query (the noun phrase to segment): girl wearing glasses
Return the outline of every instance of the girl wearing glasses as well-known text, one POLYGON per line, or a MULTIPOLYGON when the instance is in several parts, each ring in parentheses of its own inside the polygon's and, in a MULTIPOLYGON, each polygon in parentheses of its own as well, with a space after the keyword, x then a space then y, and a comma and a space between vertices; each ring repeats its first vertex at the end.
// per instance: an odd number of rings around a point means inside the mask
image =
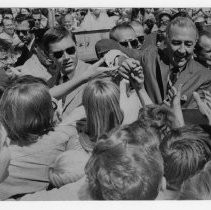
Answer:
POLYGON ((58 155, 65 151, 67 143, 70 142, 69 149, 80 150, 80 146, 76 129, 72 126, 64 123, 56 125, 54 118, 56 104, 52 103, 52 99, 48 89, 44 82, 40 79, 29 77, 23 77, 14 82, 3 94, 0 102, 1 118, 2 123, 7 132, 11 142, 9 148, 11 152, 11 163, 9 166, 9 177, 4 182, 0 184, 0 200, 4 200, 12 197, 17 198, 27 193, 30 193, 42 190, 47 188, 49 184, 48 169, 58 155))

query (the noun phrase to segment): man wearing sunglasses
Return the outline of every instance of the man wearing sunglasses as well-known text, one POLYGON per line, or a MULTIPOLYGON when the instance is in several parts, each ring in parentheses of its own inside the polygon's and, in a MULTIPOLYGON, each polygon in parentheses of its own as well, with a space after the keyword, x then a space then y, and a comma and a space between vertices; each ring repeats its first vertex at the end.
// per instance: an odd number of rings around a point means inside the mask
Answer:
POLYGON ((123 46, 127 48, 140 49, 141 45, 141 44, 138 39, 137 40, 136 34, 133 28, 127 23, 123 23, 121 24, 116 26, 112 28, 109 35, 111 39, 112 39, 118 42, 123 46))
POLYGON ((27 15, 20 14, 16 16, 16 34, 17 34, 19 38, 24 44, 21 48, 21 55, 16 63, 16 66, 18 66, 22 65, 31 57, 33 48, 34 46, 35 39, 35 35, 32 33, 30 31, 33 26, 33 22, 31 21, 27 15))
MULTIPOLYGON (((81 79, 85 72, 89 72, 88 70, 91 65, 84 62, 78 58, 74 36, 63 26, 59 26, 54 28, 50 29, 44 34, 43 41, 44 50, 54 64, 55 68, 55 72, 52 77, 48 82, 49 86, 52 87, 60 85, 69 83, 70 84, 77 80, 81 80, 81 79)), ((64 88, 62 87, 61 91, 57 91, 57 99, 63 99, 63 111, 64 115, 67 115, 82 103, 82 94, 87 82, 91 75, 87 75, 86 81, 82 81, 80 85, 75 89, 68 91, 64 95, 64 88)))
MULTIPOLYGON (((125 48, 112 40, 103 40, 102 45, 106 47, 105 51, 111 49, 116 49, 120 50, 128 56, 139 60, 143 68, 146 90, 152 101, 156 104, 160 104, 169 99, 170 91, 172 87, 177 88, 182 84, 181 97, 182 108, 194 109, 198 107, 193 97, 193 92, 195 91, 202 95, 204 90, 211 91, 211 72, 199 63, 194 60, 193 57, 194 48, 198 38, 198 31, 193 21, 188 17, 182 17, 180 16, 173 19, 168 25, 166 31, 166 46, 162 49, 155 46, 150 46, 142 51, 125 48)), ((126 72, 130 69, 123 68, 126 72)), ((171 92, 172 96, 174 93, 171 92)))
POLYGON ((139 45, 137 49, 141 50, 144 43, 145 37, 144 29, 142 24, 138 21, 132 21, 129 23, 130 25, 134 30, 136 34, 136 38, 138 39, 139 43, 139 45))

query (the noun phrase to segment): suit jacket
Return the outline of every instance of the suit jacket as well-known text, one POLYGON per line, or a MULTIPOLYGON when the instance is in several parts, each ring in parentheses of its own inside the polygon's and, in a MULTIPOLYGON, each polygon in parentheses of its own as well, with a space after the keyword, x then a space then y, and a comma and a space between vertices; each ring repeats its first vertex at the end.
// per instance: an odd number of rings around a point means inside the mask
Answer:
MULTIPOLYGON (((116 42, 112 40, 104 39, 105 42, 104 46, 107 46, 107 51, 110 51, 109 46, 112 46, 112 49, 116 49, 120 50, 128 56, 133 58, 139 60, 143 68, 145 79, 145 87, 148 94, 153 102, 157 104, 162 103, 166 96, 167 88, 167 81, 168 75, 170 71, 170 63, 168 59, 168 53, 166 48, 162 49, 158 49, 158 48, 154 46, 150 46, 145 49, 141 51, 142 50, 129 49, 122 46, 116 42)), ((178 79, 174 87, 178 87, 179 84, 183 84, 182 91, 181 95, 187 95, 187 101, 181 105, 184 108, 196 108, 197 106, 192 96, 192 94, 195 90, 201 94, 203 89, 211 91, 211 71, 207 69, 203 66, 193 59, 190 59, 187 64, 184 70, 180 74, 178 79)))
MULTIPOLYGON (((86 87, 87 83, 85 83, 81 85, 73 91, 69 93, 66 97, 64 101, 65 101, 63 108, 63 116, 66 116, 70 114, 74 109, 82 104, 82 99, 84 88, 86 87)), ((75 70, 75 75, 73 76, 77 76, 85 72, 90 65, 90 64, 84 62, 80 60, 79 60, 75 70)))

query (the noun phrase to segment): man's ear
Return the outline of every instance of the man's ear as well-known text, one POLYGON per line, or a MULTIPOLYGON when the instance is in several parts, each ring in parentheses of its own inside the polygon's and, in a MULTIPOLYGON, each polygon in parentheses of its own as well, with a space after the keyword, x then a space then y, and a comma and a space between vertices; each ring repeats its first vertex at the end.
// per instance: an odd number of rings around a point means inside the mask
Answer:
POLYGON ((166 179, 167 178, 163 177, 162 178, 161 184, 160 191, 165 191, 166 189, 166 179))

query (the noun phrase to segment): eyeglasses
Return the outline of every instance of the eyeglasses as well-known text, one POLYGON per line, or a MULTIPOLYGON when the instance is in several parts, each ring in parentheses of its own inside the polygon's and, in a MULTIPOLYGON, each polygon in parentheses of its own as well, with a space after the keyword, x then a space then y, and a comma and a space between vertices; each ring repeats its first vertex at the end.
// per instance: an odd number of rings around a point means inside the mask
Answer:
POLYGON ((129 45, 133 48, 137 48, 139 44, 139 41, 136 39, 132 40, 131 40, 120 42, 119 42, 122 46, 127 47, 129 47, 129 45))
POLYGON ((160 20, 160 25, 164 25, 167 26, 169 24, 170 20, 160 20))
POLYGON ((76 51, 76 49, 73 45, 73 47, 70 47, 62 51, 52 52, 54 53, 52 53, 54 57, 58 59, 62 57, 64 53, 64 51, 69 55, 74 55, 76 51))
POLYGON ((52 107, 54 111, 56 111, 58 107, 57 103, 54 101, 52 101, 52 107))
POLYGON ((34 18, 34 21, 41 21, 41 18, 37 19, 34 18))
POLYGON ((140 44, 143 44, 144 40, 144 36, 138 36, 137 38, 140 44))
POLYGON ((19 36, 21 32, 25 37, 28 33, 28 30, 16 30, 17 35, 19 36))

